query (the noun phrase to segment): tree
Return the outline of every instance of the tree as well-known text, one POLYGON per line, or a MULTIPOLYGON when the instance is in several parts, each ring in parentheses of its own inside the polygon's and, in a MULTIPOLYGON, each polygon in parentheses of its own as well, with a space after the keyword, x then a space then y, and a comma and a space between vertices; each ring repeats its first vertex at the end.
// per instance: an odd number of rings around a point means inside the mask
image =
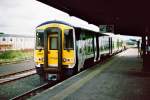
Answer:
POLYGON ((5 34, 2 32, 0 32, 0 35, 5 34))

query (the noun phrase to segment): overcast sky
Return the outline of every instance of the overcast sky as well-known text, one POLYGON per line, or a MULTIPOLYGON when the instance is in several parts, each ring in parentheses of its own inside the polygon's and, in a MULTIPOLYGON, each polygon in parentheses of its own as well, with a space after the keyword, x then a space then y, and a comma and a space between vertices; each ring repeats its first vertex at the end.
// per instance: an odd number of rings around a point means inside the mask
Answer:
POLYGON ((58 19, 63 21, 68 20, 69 16, 69 15, 61 11, 57 10, 56 9, 39 2, 34 0, 0 0, 0 32, 3 32, 9 34, 19 34, 30 35, 34 35, 35 27, 41 23, 46 21, 51 20, 58 19))
POLYGON ((66 13, 49 6, 35 0, 0 0, 0 32, 3 32, 7 34, 16 34, 31 35, 31 36, 35 35, 35 30, 36 26, 46 21, 53 20, 57 20, 66 21, 70 23, 73 23, 73 25, 78 26, 79 24, 79 26, 97 31, 99 31, 99 28, 96 26, 87 22, 77 18, 78 17, 70 17, 69 14, 66 13))

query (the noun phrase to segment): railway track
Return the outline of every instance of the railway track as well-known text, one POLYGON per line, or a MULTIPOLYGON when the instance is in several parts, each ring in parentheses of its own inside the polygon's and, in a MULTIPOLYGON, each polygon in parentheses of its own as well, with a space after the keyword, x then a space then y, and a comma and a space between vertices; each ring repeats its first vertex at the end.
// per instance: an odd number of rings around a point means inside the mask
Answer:
MULTIPOLYGON (((25 100, 30 98, 31 97, 36 95, 49 88, 53 86, 57 83, 59 82, 57 81, 58 82, 55 81, 51 81, 53 82, 45 83, 44 84, 33 89, 28 91, 27 89, 27 92, 22 92, 24 93, 20 95, 19 93, 19 95, 14 97, 13 95, 11 98, 11 100, 25 100)), ((35 69, 32 69, 25 71, 14 74, 6 75, 2 77, 0 75, 0 84, 6 83, 12 81, 13 81, 23 78, 36 74, 36 73, 35 69), (20 78, 21 74, 25 74, 26 72, 26 75, 22 77, 21 76, 20 78), (17 78, 15 78, 16 76, 20 76, 17 78), (4 80, 5 80, 5 82, 1 82, 4 80), (29 73, 27 76, 28 71, 29 73), (11 78, 12 76, 13 78, 11 78)), ((104 63, 109 60, 110 57, 106 57, 102 60, 100 60, 102 61, 98 63, 104 63)))
POLYGON ((0 84, 3 84, 8 82, 17 80, 21 78, 23 78, 36 74, 36 71, 34 67, 33 69, 31 69, 19 72, 13 73, 2 75, 0 77, 0 84))
MULTIPOLYGON (((36 95, 49 88, 55 85, 61 81, 52 81, 48 83, 46 83, 38 87, 26 92, 27 93, 24 93, 21 95, 15 97, 10 100, 25 100, 30 98, 31 97, 36 95)), ((108 59, 109 61, 111 57, 108 58, 109 57, 104 58, 104 60, 98 63, 101 64, 99 63, 104 63, 108 61, 108 59)), ((62 79, 62 81, 63 81, 63 80, 62 79)))
POLYGON ((22 94, 11 99, 12 100, 25 100, 33 96, 38 94, 39 93, 53 86, 57 83, 59 82, 55 81, 51 81, 53 82, 46 83, 40 86, 33 89, 22 94))

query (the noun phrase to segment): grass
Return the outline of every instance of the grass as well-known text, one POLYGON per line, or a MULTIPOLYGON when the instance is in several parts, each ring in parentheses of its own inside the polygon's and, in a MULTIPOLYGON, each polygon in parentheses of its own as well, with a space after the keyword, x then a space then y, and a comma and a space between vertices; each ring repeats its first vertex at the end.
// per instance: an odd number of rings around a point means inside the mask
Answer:
POLYGON ((0 54, 0 64, 4 63, 8 62, 6 63, 10 62, 19 61, 33 58, 33 50, 27 51, 18 51, 10 50, 12 51, 8 51, 2 52, 0 54))

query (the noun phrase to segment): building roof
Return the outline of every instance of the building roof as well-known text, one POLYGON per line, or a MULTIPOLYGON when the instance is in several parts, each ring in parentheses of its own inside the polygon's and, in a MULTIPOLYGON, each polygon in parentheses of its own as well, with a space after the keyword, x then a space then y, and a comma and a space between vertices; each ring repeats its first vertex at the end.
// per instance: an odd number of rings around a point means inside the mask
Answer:
POLYGON ((34 36, 28 36, 15 34, 0 34, 0 37, 19 37, 30 38, 34 38, 34 36))

